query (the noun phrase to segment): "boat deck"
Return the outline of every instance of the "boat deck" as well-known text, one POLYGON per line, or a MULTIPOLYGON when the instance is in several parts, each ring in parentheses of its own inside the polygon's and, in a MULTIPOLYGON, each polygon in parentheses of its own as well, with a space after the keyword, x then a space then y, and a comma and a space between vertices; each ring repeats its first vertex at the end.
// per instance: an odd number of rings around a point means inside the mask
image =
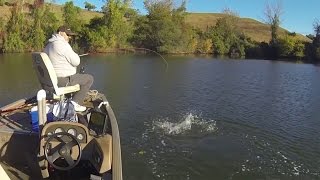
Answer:
POLYGON ((28 133, 26 132, 32 133, 31 118, 29 113, 28 112, 18 111, 20 112, 15 112, 14 114, 6 116, 0 117, 0 132, 6 131, 4 132, 20 131, 24 133, 28 133))
POLYGON ((31 121, 31 117, 26 108, 20 110, 16 110, 6 114, 0 117, 0 163, 3 168, 6 172, 11 180, 31 179, 30 175, 33 177, 38 177, 41 174, 35 175, 36 172, 32 172, 36 165, 36 157, 38 146, 37 144, 38 134, 32 131, 31 121))
POLYGON ((6 163, 2 162, 0 162, 1 165, 4 170, 7 174, 10 179, 13 180, 20 180, 31 179, 31 177, 24 172, 29 171, 30 171, 28 167, 21 167, 25 169, 24 170, 20 170, 20 168, 15 168, 11 166, 6 163))

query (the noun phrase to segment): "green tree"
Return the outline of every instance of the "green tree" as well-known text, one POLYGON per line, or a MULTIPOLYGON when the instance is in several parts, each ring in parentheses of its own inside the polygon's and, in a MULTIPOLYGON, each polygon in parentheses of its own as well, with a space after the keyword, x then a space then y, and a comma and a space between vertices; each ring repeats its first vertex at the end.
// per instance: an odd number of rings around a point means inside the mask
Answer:
POLYGON ((81 9, 78 7, 74 6, 73 1, 68 1, 70 2, 66 2, 63 8, 63 11, 64 23, 70 27, 73 31, 80 32, 83 24, 84 24, 82 18, 81 20, 80 11, 81 9))
POLYGON ((270 43, 271 45, 275 45, 277 44, 278 36, 278 31, 280 24, 280 19, 283 12, 282 11, 282 7, 279 0, 277 3, 272 5, 273 4, 267 3, 266 5, 264 13, 266 18, 266 23, 270 25, 271 31, 271 39, 270 43))
POLYGON ((46 39, 47 39, 57 30, 58 26, 58 20, 55 15, 55 14, 51 12, 49 5, 44 4, 44 0, 36 0, 33 5, 32 8, 28 14, 29 23, 26 31, 27 37, 24 39, 27 39, 26 43, 26 50, 32 51, 36 50, 38 51, 42 50, 45 44, 46 39))
POLYGON ((105 9, 105 16, 104 16, 109 33, 108 31, 108 33, 107 42, 111 48, 113 48, 126 47, 127 45, 128 39, 130 39, 132 35, 133 29, 133 22, 129 19, 125 19, 125 15, 131 4, 129 0, 109 0, 106 2, 105 9))
POLYGON ((310 39, 311 40, 312 40, 316 37, 312 34, 309 34, 305 36, 310 39))
POLYGON ((198 49, 198 52, 204 54, 208 54, 213 53, 213 46, 212 39, 202 39, 204 40, 200 41, 198 49))
POLYGON ((153 1, 149 0, 150 1, 145 1, 145 6, 148 12, 147 19, 149 20, 147 21, 149 28, 148 28, 146 43, 145 41, 144 45, 151 49, 155 50, 159 52, 168 53, 177 42, 175 39, 175 31, 177 30, 175 25, 172 19, 172 14, 173 6, 171 1, 169 0, 158 1, 158 2, 153 1))
POLYGON ((315 34, 315 38, 313 40, 312 44, 313 58, 317 59, 316 60, 316 61, 320 61, 320 22, 319 20, 315 20, 314 24, 313 25, 315 34))
POLYGON ((124 18, 131 19, 133 22, 137 17, 138 19, 139 14, 138 16, 138 10, 132 8, 128 8, 126 11, 124 16, 126 17, 124 18))
POLYGON ((196 48, 195 53, 206 54, 212 54, 213 52, 213 44, 212 39, 208 31, 202 31, 201 29, 198 28, 194 29, 194 31, 195 35, 193 41, 190 42, 193 43, 195 47, 196 48))
POLYGON ((134 30, 132 38, 130 40, 133 46, 138 47, 143 47, 147 48, 149 47, 145 46, 145 42, 147 41, 147 33, 150 32, 150 27, 148 23, 148 19, 147 16, 139 16, 135 19, 134 24, 134 30))
POLYGON ((5 35, 5 23, 3 22, 5 22, 3 17, 0 17, 0 54, 3 50, 3 43, 5 35))
POLYGON ((134 44, 139 44, 145 47, 159 52, 166 53, 187 53, 192 52, 192 53, 196 50, 195 41, 195 32, 185 22, 184 17, 185 19, 186 2, 182 1, 181 5, 175 8, 172 0, 161 0, 157 1, 149 0, 145 0, 144 3, 148 13, 146 17, 143 21, 136 23, 135 38, 136 38, 134 44))
POLYGON ((4 52, 22 52, 24 51, 25 41, 23 38, 23 30, 25 23, 25 19, 22 10, 22 6, 21 4, 17 4, 11 8, 11 15, 7 24, 6 29, 7 34, 6 35, 4 39, 4 49, 3 47, 4 52))
POLYGON ((319 20, 315 20, 314 24, 313 24, 315 35, 314 39, 313 40, 313 45, 316 47, 320 47, 320 22, 319 20))
POLYGON ((237 18, 236 13, 233 12, 229 9, 223 11, 224 13, 224 17, 219 19, 214 27, 209 28, 209 34, 212 40, 213 44, 214 51, 216 54, 223 55, 229 55, 234 57, 238 57, 245 56, 246 38, 237 26, 238 16, 237 18))
POLYGON ((296 41, 292 36, 286 35, 285 36, 278 39, 279 55, 282 57, 288 57, 292 56, 293 50, 294 50, 295 42, 296 41))
POLYGON ((305 46, 302 42, 298 40, 296 36, 288 34, 278 39, 278 41, 279 53, 281 57, 293 57, 301 59, 304 55, 305 46))
POLYGON ((86 1, 84 3, 86 9, 89 11, 96 9, 96 6, 95 5, 90 3, 86 1))
POLYGON ((43 29, 42 22, 46 20, 43 19, 44 10, 45 12, 44 4, 42 3, 38 3, 35 0, 34 7, 31 11, 31 16, 33 20, 33 28, 30 28, 29 37, 29 48, 31 48, 31 50, 38 50, 38 51, 42 49, 44 45, 44 43, 46 39, 45 33, 43 29))
POLYGON ((96 17, 92 19, 91 18, 89 25, 88 25, 84 28, 82 37, 81 42, 82 46, 85 47, 86 51, 93 52, 104 52, 109 47, 106 39, 108 36, 108 29, 103 18, 96 17))
POLYGON ((312 62, 319 62, 320 60, 320 22, 319 20, 315 20, 313 24, 314 31, 315 35, 309 35, 310 38, 312 38, 312 43, 308 43, 304 46, 306 46, 306 58, 312 62))
POLYGON ((178 43, 174 50, 178 53, 195 53, 197 48, 196 42, 195 38, 197 38, 197 34, 195 29, 193 29, 190 25, 186 23, 185 19, 186 15, 186 1, 182 1, 182 2, 177 8, 173 8, 172 19, 178 31, 177 30, 175 35, 177 38, 178 43))
MULTIPOLYGON (((68 26, 72 29, 72 31, 76 32, 77 34, 81 34, 83 29, 84 23, 83 19, 81 18, 80 13, 81 9, 73 4, 73 1, 68 1, 70 2, 66 2, 63 8, 63 10, 64 24, 68 26)), ((80 46, 81 42, 80 44, 78 37, 74 37, 77 39, 71 39, 71 44, 75 50, 79 51, 81 47, 80 46)))
POLYGON ((129 40, 133 35, 133 23, 135 16, 126 16, 128 11, 132 12, 130 6, 130 1, 126 0, 123 1, 119 0, 108 0, 102 9, 103 9, 104 16, 102 18, 96 17, 92 19, 88 25, 84 29, 83 33, 83 37, 81 41, 83 45, 89 47, 87 50, 97 52, 103 52, 111 50, 115 48, 121 48, 129 46, 129 40))
POLYGON ((43 19, 41 23, 42 23, 43 29, 45 33, 46 37, 47 40, 58 28, 60 26, 59 21, 55 13, 52 12, 52 10, 49 5, 45 5, 45 9, 42 18, 43 19))
POLYGON ((5 0, 0 0, 0 6, 3 6, 5 2, 5 0))
POLYGON ((305 48, 306 48, 304 43, 300 41, 297 41, 295 44, 295 46, 293 52, 293 56, 299 59, 302 59, 305 55, 305 48))

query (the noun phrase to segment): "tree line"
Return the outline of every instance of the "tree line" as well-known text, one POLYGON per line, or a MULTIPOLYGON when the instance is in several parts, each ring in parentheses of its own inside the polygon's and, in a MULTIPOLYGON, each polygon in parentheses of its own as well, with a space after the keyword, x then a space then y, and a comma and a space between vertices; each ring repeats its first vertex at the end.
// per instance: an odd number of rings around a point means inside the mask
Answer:
MULTIPOLYGON (((82 49, 89 52, 114 52, 118 49, 135 48, 147 48, 160 53, 182 53, 224 55, 233 57, 260 58, 277 59, 282 58, 291 59, 292 61, 301 60, 308 62, 316 63, 320 61, 320 24, 318 20, 314 24, 315 35, 308 35, 312 42, 304 42, 299 40, 295 33, 286 33, 285 35, 279 36, 278 30, 280 26, 281 8, 268 6, 267 5, 265 15, 267 18, 267 22, 270 26, 271 36, 270 42, 255 42, 245 35, 237 25, 238 18, 237 14, 228 9, 223 10, 224 16, 218 20, 214 26, 209 27, 205 30, 193 27, 185 22, 186 14, 186 1, 182 1, 182 3, 177 5, 173 0, 144 0, 144 6, 147 11, 147 15, 140 15, 138 11, 132 8, 130 0, 106 0, 101 12, 103 13, 103 17, 93 17, 88 24, 79 16, 81 9, 74 5, 73 1, 66 2, 63 6, 63 24, 70 26, 72 30, 77 32, 78 36, 74 39, 73 44, 74 48, 82 49)), ((49 5, 42 0, 35 0, 34 3, 27 7, 21 1, 11 4, 11 15, 6 25, 3 17, 0 17, 0 50, 5 53, 14 52, 41 51, 46 42, 61 24, 55 13, 51 10, 49 5)), ((85 5, 88 10, 94 10, 95 6, 86 1, 85 5)), ((0 0, 0 6, 4 4, 4 0, 0 0)))

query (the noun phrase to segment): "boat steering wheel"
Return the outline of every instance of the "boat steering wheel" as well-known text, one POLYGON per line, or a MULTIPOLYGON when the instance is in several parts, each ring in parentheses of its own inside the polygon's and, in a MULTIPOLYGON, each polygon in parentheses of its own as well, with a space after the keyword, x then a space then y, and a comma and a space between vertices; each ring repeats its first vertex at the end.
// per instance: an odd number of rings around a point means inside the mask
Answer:
POLYGON ((79 142, 78 141, 74 136, 66 132, 59 132, 49 136, 49 138, 46 142, 44 146, 44 152, 46 160, 56 169, 61 170, 65 170, 63 171, 69 170, 75 167, 80 161, 82 153, 82 149, 79 142), (72 157, 72 147, 77 146, 79 152, 76 160, 75 161, 72 157), (66 166, 58 165, 57 164, 57 160, 62 158, 65 162, 66 166), (52 148, 51 147, 51 143, 53 140, 61 142, 56 146, 52 148))

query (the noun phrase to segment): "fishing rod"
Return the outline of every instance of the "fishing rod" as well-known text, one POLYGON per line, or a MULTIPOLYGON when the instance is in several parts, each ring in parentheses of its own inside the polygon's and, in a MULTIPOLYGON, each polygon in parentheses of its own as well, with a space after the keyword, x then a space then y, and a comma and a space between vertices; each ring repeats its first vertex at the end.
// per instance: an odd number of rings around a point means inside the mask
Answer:
MULTIPOLYGON (((148 51, 154 53, 159 56, 160 56, 164 63, 165 63, 166 71, 167 73, 169 66, 169 65, 166 59, 159 53, 153 50, 146 48, 119 48, 117 49, 124 50, 143 50, 148 51)), ((84 53, 86 54, 80 54, 79 57, 81 57, 89 55, 89 53, 84 53)))
MULTIPOLYGON (((2 116, 4 114, 9 113, 13 111, 22 109, 29 108, 33 106, 35 106, 39 103, 37 102, 28 102, 28 100, 26 100, 24 104, 20 104, 20 102, 18 101, 14 103, 17 103, 17 105, 13 104, 8 107, 9 108, 4 107, 1 109, 0 110, 0 116, 2 116)), ((55 101, 53 100, 46 100, 46 103, 49 103, 51 104, 55 101)))
POLYGON ((31 103, 29 104, 25 104, 21 106, 14 108, 7 109, 3 110, 0 110, 0 115, 2 115, 4 113, 13 112, 11 111, 19 110, 25 108, 26 108, 37 105, 37 103, 31 103))
POLYGON ((81 57, 89 55, 89 53, 87 53, 79 55, 79 57, 81 57))

